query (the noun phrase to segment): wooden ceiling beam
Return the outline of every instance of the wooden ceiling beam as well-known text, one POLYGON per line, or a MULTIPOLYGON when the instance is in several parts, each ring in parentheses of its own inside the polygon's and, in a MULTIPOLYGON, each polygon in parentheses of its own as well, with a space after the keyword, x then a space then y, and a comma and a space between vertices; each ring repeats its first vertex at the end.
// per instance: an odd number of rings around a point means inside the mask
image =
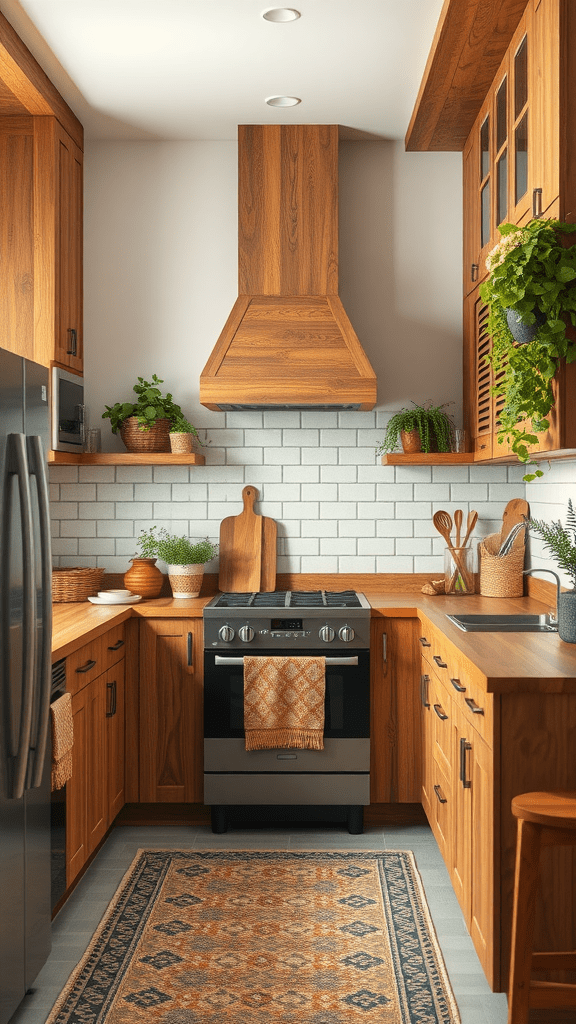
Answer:
POLYGON ((445 0, 441 13, 405 140, 405 146, 407 151, 462 151, 477 115, 529 0, 445 0))

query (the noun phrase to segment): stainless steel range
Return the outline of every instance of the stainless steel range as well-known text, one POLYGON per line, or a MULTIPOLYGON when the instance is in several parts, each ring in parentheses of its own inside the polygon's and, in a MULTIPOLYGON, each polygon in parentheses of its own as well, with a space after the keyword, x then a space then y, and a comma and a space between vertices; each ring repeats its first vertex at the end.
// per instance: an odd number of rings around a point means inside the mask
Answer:
POLYGON ((363 806, 369 803, 370 737, 370 671, 369 667, 370 607, 364 595, 353 592, 309 592, 277 591, 270 593, 220 594, 204 608, 204 802, 212 807, 212 831, 225 832, 232 808, 259 809, 265 818, 272 819, 274 809, 289 807, 293 817, 313 817, 315 808, 333 808, 336 815, 346 818, 351 833, 363 832, 363 806), (243 710, 243 654, 273 656, 322 655, 326 660, 326 684, 324 750, 278 749, 246 751, 243 710))

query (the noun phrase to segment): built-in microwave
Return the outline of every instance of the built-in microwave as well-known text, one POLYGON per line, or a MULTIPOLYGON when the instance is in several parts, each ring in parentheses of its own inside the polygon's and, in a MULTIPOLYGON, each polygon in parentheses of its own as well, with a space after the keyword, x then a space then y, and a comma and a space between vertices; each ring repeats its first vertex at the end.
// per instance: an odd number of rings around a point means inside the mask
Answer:
POLYGON ((53 366, 52 371, 52 449, 57 450, 77 453, 83 451, 84 443, 84 382, 83 377, 68 371, 58 366, 53 366))

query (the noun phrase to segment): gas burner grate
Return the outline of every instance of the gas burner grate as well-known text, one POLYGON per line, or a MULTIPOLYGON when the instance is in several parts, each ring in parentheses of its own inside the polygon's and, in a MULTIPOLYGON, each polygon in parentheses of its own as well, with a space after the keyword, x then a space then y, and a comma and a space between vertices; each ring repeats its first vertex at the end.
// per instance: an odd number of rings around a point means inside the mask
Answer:
POLYGON ((282 607, 291 608, 344 608, 361 607, 361 603, 355 591, 333 592, 320 591, 306 592, 276 591, 272 592, 244 593, 223 593, 213 606, 217 608, 278 608, 282 607))

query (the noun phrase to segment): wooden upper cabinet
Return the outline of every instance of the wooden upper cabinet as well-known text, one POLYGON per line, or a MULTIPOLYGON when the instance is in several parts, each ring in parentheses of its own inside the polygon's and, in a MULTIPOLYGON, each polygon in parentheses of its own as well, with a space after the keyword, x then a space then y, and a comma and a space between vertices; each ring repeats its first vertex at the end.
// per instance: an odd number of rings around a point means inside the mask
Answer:
POLYGON ((0 223, 0 249, 2 264, 0 280, 0 347, 32 360, 35 358, 34 333, 34 152, 33 119, 29 117, 0 117, 0 159, 2 197, 0 223))
POLYGON ((35 122, 36 156, 35 171, 37 204, 36 215, 39 242, 36 252, 35 294, 37 346, 44 356, 40 361, 47 364, 53 360, 73 370, 81 371, 83 366, 82 327, 82 152, 55 118, 37 118, 35 122))

